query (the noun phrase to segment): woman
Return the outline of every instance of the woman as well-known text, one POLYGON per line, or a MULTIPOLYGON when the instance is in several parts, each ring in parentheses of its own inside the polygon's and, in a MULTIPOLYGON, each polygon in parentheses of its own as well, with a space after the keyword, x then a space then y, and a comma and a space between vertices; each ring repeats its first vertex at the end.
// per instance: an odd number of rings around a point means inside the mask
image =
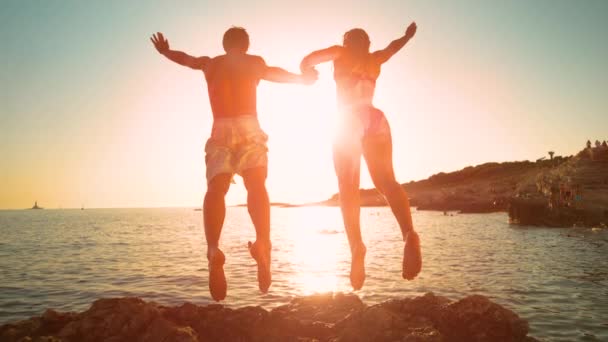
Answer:
POLYGON ((365 278, 364 261, 366 249, 361 237, 360 224, 359 183, 361 154, 365 159, 372 179, 376 187, 386 198, 400 226, 404 242, 404 252, 402 268, 402 277, 411 281, 421 270, 421 254, 419 237, 413 227, 408 197, 403 188, 395 179, 392 162, 392 142, 389 125, 383 113, 372 104, 376 81, 380 73, 381 65, 386 62, 412 38, 416 31, 416 24, 412 22, 407 29, 404 36, 392 42, 387 48, 371 53, 369 51, 370 41, 366 32, 361 29, 353 29, 345 33, 342 47, 338 45, 313 52, 304 58, 300 65, 302 72, 314 72, 314 66, 323 62, 334 61, 334 78, 336 82, 340 117, 338 134, 334 143, 334 164, 339 184, 340 204, 352 256, 350 278, 352 287, 356 290, 362 288, 365 278))

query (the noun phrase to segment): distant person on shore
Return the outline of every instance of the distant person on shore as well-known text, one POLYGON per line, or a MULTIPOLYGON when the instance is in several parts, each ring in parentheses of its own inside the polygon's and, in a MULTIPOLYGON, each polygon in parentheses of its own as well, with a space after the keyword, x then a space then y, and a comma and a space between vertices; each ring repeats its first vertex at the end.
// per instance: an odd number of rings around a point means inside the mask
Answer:
POLYGON ((402 277, 412 281, 420 272, 422 263, 419 237, 413 226, 408 197, 402 186, 395 179, 392 160, 392 140, 389 125, 382 111, 374 107, 372 103, 376 83, 381 67, 413 37, 416 31, 416 24, 412 23, 401 38, 395 40, 382 50, 369 53, 370 39, 363 29, 352 29, 344 34, 343 45, 337 45, 313 52, 303 59, 300 66, 303 73, 314 72, 314 66, 324 62, 333 61, 339 108, 339 127, 333 149, 335 170, 338 178, 341 210, 352 256, 351 263, 350 279, 352 287, 357 290, 363 286, 365 278, 364 260, 366 253, 366 247, 362 240, 360 229, 360 199, 359 188, 361 155, 365 158, 371 177, 376 187, 386 198, 399 224, 405 244, 402 267, 402 277))
POLYGON ((171 50, 167 39, 160 33, 153 35, 151 40, 158 52, 175 63, 203 72, 207 82, 209 98, 213 115, 213 125, 211 135, 205 146, 205 156, 207 188, 203 206, 203 217, 209 266, 209 289, 214 300, 219 301, 226 298, 227 285, 223 267, 226 258, 218 246, 225 215, 225 197, 234 173, 241 175, 248 193, 247 202, 248 211, 256 231, 256 241, 249 245, 250 253, 257 263, 257 276, 260 290, 265 294, 271 284, 270 262, 271 258, 270 223, 270 205, 265 183, 267 175, 267 136, 259 126, 256 105, 256 90, 260 79, 273 82, 311 84, 316 80, 316 72, 299 75, 291 73, 280 68, 267 66, 262 57, 248 54, 249 36, 244 28, 232 27, 226 31, 223 37, 223 46, 226 54, 214 57, 194 57, 180 51, 171 50))

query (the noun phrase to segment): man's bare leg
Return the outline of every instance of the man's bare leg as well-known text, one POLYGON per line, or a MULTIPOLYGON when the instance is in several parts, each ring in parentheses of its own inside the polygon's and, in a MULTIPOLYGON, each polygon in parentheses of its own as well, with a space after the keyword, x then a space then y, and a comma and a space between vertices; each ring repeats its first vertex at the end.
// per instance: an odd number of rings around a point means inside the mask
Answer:
POLYGON ((213 299, 217 301, 225 299, 227 290, 227 284, 223 268, 225 257, 223 253, 219 248, 219 241, 225 216, 225 196, 230 185, 231 174, 221 174, 216 176, 209 182, 203 205, 203 217, 206 241, 207 241, 207 256, 209 264, 209 288, 213 299))
POLYGON ((334 149, 334 164, 338 180, 340 205, 346 232, 351 252, 351 261, 350 282, 354 290, 358 290, 362 288, 365 280, 365 260, 366 248, 362 240, 360 228, 360 197, 359 190, 360 168, 360 154, 356 153, 349 153, 338 147, 334 149))
POLYGON ((250 253, 256 261, 258 269, 257 274, 260 292, 267 293, 272 281, 270 268, 271 260, 270 221, 270 207, 268 195, 265 185, 265 181, 267 176, 267 167, 259 167, 246 170, 243 173, 243 177, 246 188, 248 192, 247 201, 248 210, 256 231, 256 240, 254 243, 248 242, 250 253))
POLYGON ((392 144, 390 135, 367 138, 364 143, 363 153, 372 179, 376 187, 386 198, 400 226, 404 243, 404 253, 402 265, 402 278, 412 280, 417 276, 421 269, 422 261, 419 236, 414 230, 408 196, 403 188, 395 179, 392 162, 392 144))

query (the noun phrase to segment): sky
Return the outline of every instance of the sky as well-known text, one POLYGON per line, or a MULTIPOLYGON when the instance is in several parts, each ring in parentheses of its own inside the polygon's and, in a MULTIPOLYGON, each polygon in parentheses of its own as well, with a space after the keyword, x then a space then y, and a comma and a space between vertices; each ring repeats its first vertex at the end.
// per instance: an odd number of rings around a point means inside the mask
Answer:
MULTIPOLYGON (((608 139, 608 43, 608 0, 569 1, 557 0, 514 1, 454 0, 416 1, 150 1, 0 1, 0 209, 30 208, 34 201, 47 208, 201 206, 206 186, 203 148, 213 123, 203 74, 172 63, 157 53, 148 39, 155 31, 164 32, 173 49, 202 57, 222 54, 222 33, 232 25, 246 27, 251 37, 250 53, 262 56, 268 64, 297 72, 300 60, 311 51, 340 43, 344 32, 357 26, 365 29, 371 37, 371 50, 381 49, 402 35, 411 21, 417 22, 418 32, 405 48, 384 65, 376 89, 375 105, 385 112, 392 129, 395 173, 399 182, 424 179, 438 172, 448 172, 491 161, 535 160, 554 150, 557 155, 572 155, 582 149, 587 139, 608 139)), ((331 140, 336 110, 335 90, 331 64, 319 65, 320 81, 310 86, 261 82, 258 88, 258 114, 261 125, 270 137, 268 189, 271 201, 299 203, 322 200, 338 192, 331 159, 331 140)), ((227 196, 227 204, 244 203, 247 194, 239 177, 227 196)), ((373 187, 363 162, 361 187, 373 187)))

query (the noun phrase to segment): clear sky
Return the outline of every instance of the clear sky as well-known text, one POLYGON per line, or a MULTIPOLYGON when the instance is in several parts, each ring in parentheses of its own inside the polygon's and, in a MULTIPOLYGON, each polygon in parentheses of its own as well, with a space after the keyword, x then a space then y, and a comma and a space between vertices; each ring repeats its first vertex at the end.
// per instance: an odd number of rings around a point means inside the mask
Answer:
MULTIPOLYGON (((0 208, 29 208, 35 199, 44 207, 105 207, 200 206, 206 186, 203 149, 212 121, 203 74, 169 62, 155 51, 148 37, 159 30, 168 37, 171 47, 195 55, 220 55, 222 33, 232 25, 246 27, 251 37, 250 53, 262 55, 269 64, 296 71, 302 57, 313 50, 340 43, 343 32, 354 27, 366 28, 372 41, 372 50, 381 48, 402 35, 410 21, 418 22, 417 36, 382 69, 374 103, 385 112, 393 131, 395 172, 400 182, 423 179, 435 173, 491 161, 534 160, 553 150, 558 155, 572 155, 582 148, 587 139, 608 139, 608 0, 568 1, 557 0, 513 1, 277 1, 20 1, 2 1, 0 7, 0 208)), ((335 109, 335 92, 330 65, 323 65, 319 82, 312 86, 260 83, 258 109, 261 124, 270 137, 269 193, 272 201, 306 202, 324 199, 338 191, 331 161, 331 130, 335 109)), ((245 193, 240 177, 227 196, 228 203, 244 203, 245 193)), ((362 173, 362 187, 372 187, 366 171, 362 173)))

